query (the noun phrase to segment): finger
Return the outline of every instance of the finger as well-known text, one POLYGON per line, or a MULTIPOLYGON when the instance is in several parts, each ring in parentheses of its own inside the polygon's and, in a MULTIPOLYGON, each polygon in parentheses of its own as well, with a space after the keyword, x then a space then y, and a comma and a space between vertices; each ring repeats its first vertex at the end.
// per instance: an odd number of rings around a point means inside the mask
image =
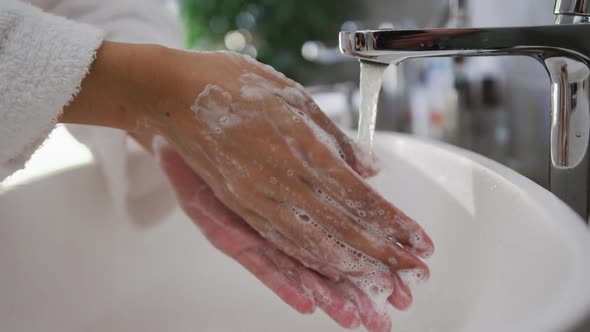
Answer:
MULTIPOLYGON (((290 209, 286 208, 287 212, 282 213, 281 216, 288 219, 288 211, 298 219, 300 223, 306 219, 318 223, 327 234, 334 236, 335 240, 345 243, 360 252, 378 260, 392 269, 393 271, 415 269, 420 272, 423 279, 429 278, 429 271, 428 266, 412 253, 390 241, 371 232, 365 221, 357 216, 353 216, 345 211, 335 200, 329 197, 320 197, 319 199, 313 200, 308 199, 302 200, 298 200, 293 204, 303 204, 299 206, 290 205, 290 209)), ((306 197, 318 194, 308 189, 309 193, 306 197)), ((320 196, 325 195, 322 191, 320 196)))
MULTIPOLYGON (((314 298, 318 306, 336 322, 344 328, 355 328, 359 326, 361 322, 359 313, 355 306, 348 300, 327 284, 327 280, 321 277, 314 272, 309 270, 291 258, 276 250, 267 253, 278 268, 302 284, 303 288, 307 290, 314 298)), ((283 242, 286 247, 292 246, 283 242)))
MULTIPOLYGON (((382 298, 384 303, 392 293, 394 286, 392 273, 388 267, 381 262, 359 251, 347 244, 338 240, 336 236, 328 232, 308 214, 297 208, 289 208, 288 204, 284 203, 275 215, 277 222, 274 223, 275 231, 283 235, 290 242, 297 243, 317 261, 322 262, 331 268, 339 270, 342 275, 349 279, 354 281, 358 288, 362 289, 365 293, 377 298, 382 298)), ((418 270, 414 263, 411 268, 418 270)), ((282 244, 281 247, 289 247, 282 244)), ((297 253, 291 255, 298 256, 297 253)))
MULTIPOLYGON (((342 295, 335 289, 333 289, 333 285, 339 281, 326 280, 314 273, 306 270, 307 277, 297 277, 306 289, 312 290, 317 304, 325 311, 336 321, 344 327, 348 327, 354 319, 346 309, 349 305, 342 302, 342 295), (332 293, 337 292, 337 294, 332 293)), ((400 310, 405 310, 411 305, 412 299, 411 291, 398 275, 394 275, 392 280, 393 284, 393 292, 389 297, 387 301, 400 310)), ((296 248, 293 244, 279 234, 271 235, 272 242, 281 247, 283 251, 293 258, 300 260, 308 260, 310 255, 303 249, 296 248)), ((290 271, 288 272, 291 276, 297 268, 292 266, 295 263, 285 263, 279 264, 273 259, 277 265, 281 266, 283 270, 290 271)), ((288 262, 292 262, 292 258, 286 258, 288 262)))
POLYGON ((336 285, 337 289, 347 298, 356 305, 360 313, 363 324, 369 332, 390 332, 392 324, 391 321, 384 308, 379 308, 379 311, 366 294, 352 284, 345 282, 343 282, 336 285))
POLYGON ((285 254, 295 260, 304 267, 318 272, 325 277, 335 282, 341 281, 341 272, 328 264, 328 262, 322 262, 314 255, 300 245, 297 245, 286 237, 281 234, 275 229, 271 227, 267 224, 261 227, 256 225, 262 225, 261 218, 250 214, 246 217, 253 222, 252 223, 262 237, 279 249, 285 254))
POLYGON ((362 321, 361 320, 360 312, 354 304, 343 296, 335 289, 331 286, 329 281, 322 278, 313 272, 309 271, 302 274, 302 282, 305 287, 312 290, 317 303, 323 311, 335 321, 343 327, 349 329, 359 327, 362 321))
POLYGON ((286 303, 302 314, 309 314, 314 312, 316 307, 315 300, 301 286, 297 281, 289 277, 279 269, 265 253, 269 249, 254 248, 241 252, 235 259, 258 279, 282 299, 286 303))
POLYGON ((266 254, 278 268, 293 279, 298 281, 314 298, 316 302, 332 319, 345 328, 357 328, 360 324, 360 315, 355 306, 327 284, 327 281, 314 272, 307 269, 294 259, 309 261, 311 255, 307 253, 304 249, 301 249, 277 232, 272 232, 267 230, 264 234, 272 243, 281 248, 280 250, 269 250, 266 254), (290 256, 282 254, 284 252, 290 256))
POLYGON ((412 293, 409 287, 402 281, 397 273, 394 277, 394 291, 390 297, 388 298, 388 302, 393 305, 396 309, 401 310, 405 310, 409 308, 413 301, 412 293))
POLYGON ((335 167, 325 171, 324 176, 334 181, 322 181, 323 190, 341 206, 349 217, 358 220, 376 235, 391 242, 398 242, 414 254, 426 258, 431 256, 434 250, 433 241, 419 224, 385 199, 367 184, 345 168, 335 167), (341 195, 340 183, 346 183, 348 187, 345 195, 341 195))
MULTIPOLYGON (((434 250, 433 242, 420 225, 386 200, 360 177, 345 167, 341 166, 333 155, 318 150, 315 154, 306 154, 309 158, 307 168, 314 168, 315 172, 302 172, 301 176, 305 176, 302 181, 309 183, 311 188, 315 191, 317 196, 327 201, 341 212, 374 234, 390 242, 399 243, 413 253, 422 257, 430 257, 434 250)), ((304 146, 293 143, 295 149, 302 150, 304 146)))

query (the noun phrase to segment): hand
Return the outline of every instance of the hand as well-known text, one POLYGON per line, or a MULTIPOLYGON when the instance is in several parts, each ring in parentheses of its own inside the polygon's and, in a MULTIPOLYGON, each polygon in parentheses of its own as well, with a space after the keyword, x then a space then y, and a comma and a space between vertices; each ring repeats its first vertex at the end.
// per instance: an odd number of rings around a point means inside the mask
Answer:
MULTIPOLYGON (((207 185, 168 144, 159 144, 157 148, 157 158, 169 179, 181 206, 209 241, 218 249, 244 266, 284 301, 302 314, 312 314, 317 306, 324 310, 332 319, 345 328, 356 328, 363 322, 369 331, 391 331, 391 323, 388 318, 374 309, 368 297, 353 286, 344 281, 336 283, 307 268, 284 253, 278 248, 264 239, 239 217, 221 203, 207 185)), ((401 285, 396 289, 399 294, 393 295, 399 307, 409 306, 407 295, 410 292, 401 285)))
POLYGON ((361 176, 374 174, 370 158, 333 125, 298 85, 273 70, 245 57, 226 52, 194 53, 142 46, 110 43, 103 46, 91 71, 83 83, 81 92, 64 113, 62 121, 117 126, 136 135, 162 136, 183 158, 220 201, 283 253, 328 278, 341 293, 353 299, 355 294, 367 294, 373 302, 370 306, 376 311, 388 301, 401 310, 412 302, 407 282, 400 277, 413 274, 420 279, 428 278, 428 267, 417 257, 427 257, 433 253, 432 242, 419 225, 383 198, 364 182, 361 176), (96 109, 99 104, 102 112, 87 112, 96 109))

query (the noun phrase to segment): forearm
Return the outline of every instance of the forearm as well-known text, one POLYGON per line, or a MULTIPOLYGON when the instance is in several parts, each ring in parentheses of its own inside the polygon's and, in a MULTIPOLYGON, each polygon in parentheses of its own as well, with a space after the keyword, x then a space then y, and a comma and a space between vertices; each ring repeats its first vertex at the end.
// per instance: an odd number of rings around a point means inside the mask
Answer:
POLYGON ((118 43, 105 41, 98 50, 88 75, 83 80, 80 91, 71 103, 65 107, 59 121, 63 123, 71 123, 111 127, 133 132, 139 127, 146 118, 158 124, 165 124, 168 118, 172 116, 187 117, 192 103, 214 74, 207 66, 209 56, 196 53, 192 54, 190 63, 186 63, 186 52, 157 45, 118 43), (183 71, 191 67, 201 68, 196 75, 186 75, 183 71), (171 95, 178 95, 177 99, 164 98, 171 95))
POLYGON ((63 123, 70 123, 103 126, 128 130, 132 128, 137 117, 138 109, 134 105, 142 95, 148 95, 139 91, 143 75, 141 67, 145 67, 145 59, 149 57, 156 46, 126 44, 105 41, 97 51, 96 58, 92 64, 89 72, 83 81, 79 92, 72 102, 65 107, 59 121, 63 123))

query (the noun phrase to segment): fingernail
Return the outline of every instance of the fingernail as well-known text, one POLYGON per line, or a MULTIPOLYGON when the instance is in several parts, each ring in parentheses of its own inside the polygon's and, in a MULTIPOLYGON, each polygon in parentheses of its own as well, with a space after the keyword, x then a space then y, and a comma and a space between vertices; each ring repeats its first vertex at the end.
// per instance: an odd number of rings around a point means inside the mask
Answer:
POLYGON ((350 302, 349 302, 345 305, 344 310, 347 314, 346 318, 343 320, 343 324, 340 324, 344 327, 349 329, 353 329, 358 328, 361 324, 362 323, 360 313, 357 307, 355 306, 350 302))
POLYGON ((388 302, 393 305, 396 309, 401 310, 406 310, 412 305, 413 299, 411 292, 403 283, 399 276, 395 276, 394 279, 394 291, 390 297, 388 298, 388 302))
POLYGON ((410 247, 411 245, 410 251, 414 254, 423 258, 427 258, 431 257, 434 252, 434 245, 432 239, 425 233, 421 231, 417 231, 416 233, 410 236, 410 247))
POLYGON ((316 305, 314 300, 308 297, 306 297, 306 301, 303 302, 299 307, 300 308, 295 308, 302 314, 307 315, 312 314, 314 313, 316 309, 316 305))
POLYGON ((315 312, 316 308, 316 303, 314 299, 307 294, 304 294, 306 295, 300 297, 298 301, 294 301, 293 303, 289 303, 292 307, 300 313, 305 315, 312 314, 315 312))

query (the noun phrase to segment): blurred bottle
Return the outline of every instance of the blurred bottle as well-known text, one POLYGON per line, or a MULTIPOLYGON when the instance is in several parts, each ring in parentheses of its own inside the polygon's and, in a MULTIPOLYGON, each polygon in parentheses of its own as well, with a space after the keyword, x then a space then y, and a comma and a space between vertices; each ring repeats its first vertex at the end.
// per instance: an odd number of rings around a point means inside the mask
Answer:
POLYGON ((422 137, 429 137, 430 128, 430 108, 428 90, 426 83, 426 73, 424 68, 418 68, 418 80, 409 92, 410 92, 409 102, 410 106, 411 131, 414 135, 422 137))
POLYGON ((411 115, 412 121, 412 132, 419 136, 426 137, 438 140, 453 141, 457 140, 457 133, 458 113, 457 105, 458 99, 454 84, 453 64, 451 58, 437 58, 432 61, 422 70, 418 84, 412 88, 410 100, 411 115))

